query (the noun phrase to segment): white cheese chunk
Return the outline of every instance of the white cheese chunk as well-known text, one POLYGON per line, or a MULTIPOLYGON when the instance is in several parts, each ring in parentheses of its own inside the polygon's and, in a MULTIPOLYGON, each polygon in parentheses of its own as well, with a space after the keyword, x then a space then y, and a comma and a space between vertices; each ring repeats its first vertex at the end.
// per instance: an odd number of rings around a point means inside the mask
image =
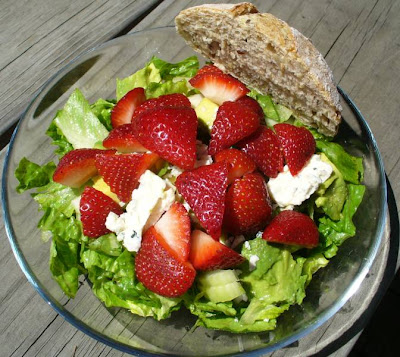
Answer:
POLYGON ((260 258, 256 255, 251 255, 249 259, 249 270, 251 271, 255 269, 256 268, 256 264, 259 260, 260 258))
POLYGON ((127 250, 137 252, 141 245, 142 234, 145 230, 156 222, 161 216, 172 204, 175 200, 175 190, 168 186, 164 180, 148 170, 139 178, 139 187, 132 192, 132 199, 128 204, 126 208, 126 212, 119 216, 112 212, 108 216, 106 220, 106 227, 111 231, 116 233, 118 241, 122 241, 127 250))
POLYGON ((317 154, 312 156, 309 161, 297 175, 292 176, 287 165, 284 167, 284 171, 278 174, 277 178, 271 178, 267 184, 268 190, 272 199, 276 202, 278 206, 284 209, 292 209, 306 200, 317 190, 319 186, 329 178, 333 170, 330 165, 322 161, 320 155, 317 154))

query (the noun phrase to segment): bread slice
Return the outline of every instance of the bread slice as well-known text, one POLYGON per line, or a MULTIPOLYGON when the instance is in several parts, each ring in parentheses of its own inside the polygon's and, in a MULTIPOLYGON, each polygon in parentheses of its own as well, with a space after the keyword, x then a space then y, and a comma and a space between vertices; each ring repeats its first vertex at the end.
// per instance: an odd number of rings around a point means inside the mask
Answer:
POLYGON ((317 128, 319 132, 329 136, 334 136, 337 132, 341 119, 341 107, 339 101, 339 95, 330 70, 323 57, 307 38, 283 21, 267 13, 259 13, 256 7, 250 3, 203 5, 190 8, 181 11, 175 20, 177 31, 192 48, 213 62, 218 67, 239 79, 248 86, 264 94, 269 94, 274 101, 288 107, 293 110, 295 116, 305 124, 317 128))

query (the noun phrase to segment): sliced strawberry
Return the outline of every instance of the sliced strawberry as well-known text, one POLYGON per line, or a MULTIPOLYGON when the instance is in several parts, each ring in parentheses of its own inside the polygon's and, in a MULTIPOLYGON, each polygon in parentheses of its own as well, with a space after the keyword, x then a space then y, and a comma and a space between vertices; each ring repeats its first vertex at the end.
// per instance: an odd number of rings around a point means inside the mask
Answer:
POLYGON ((297 127, 290 124, 282 123, 274 125, 274 129, 278 137, 283 150, 284 156, 290 172, 294 176, 301 170, 315 152, 316 146, 315 140, 310 131, 303 127, 297 127))
POLYGON ((244 96, 235 101, 237 102, 245 105, 252 109, 258 116, 260 120, 260 124, 265 125, 265 118, 263 110, 258 102, 254 99, 248 96, 244 96))
POLYGON ((298 245, 310 248, 317 246, 319 241, 319 234, 318 229, 313 220, 308 216, 300 212, 288 210, 284 210, 277 215, 266 228, 263 234, 263 239, 264 239, 270 242, 294 245, 298 245))
POLYGON ((200 91, 203 95, 205 97, 220 105, 226 101, 233 101, 247 94, 249 91, 245 85, 237 79, 227 74, 208 71, 207 72, 198 74, 192 78, 189 82, 192 86, 200 91))
POLYGON ((192 263, 194 268, 197 270, 211 270, 232 268, 240 264, 245 260, 244 257, 233 250, 224 245, 207 234, 199 230, 195 230, 192 232, 191 243, 191 247, 189 259, 192 263))
POLYGON ((149 110, 168 107, 184 107, 191 108, 191 104, 189 100, 185 95, 178 93, 163 95, 156 98, 152 98, 147 100, 143 103, 136 109, 134 113, 133 118, 135 118, 146 111, 149 110))
POLYGON ((106 139, 104 139, 103 144, 104 147, 110 149, 115 149, 120 152, 124 153, 141 152, 146 152, 148 151, 135 137, 131 123, 125 124, 119 126, 115 128, 111 131, 106 139))
POLYGON ((166 107, 162 108, 147 110, 140 115, 136 117, 132 124, 134 133, 138 140, 147 148, 151 151, 156 153, 165 160, 183 169, 189 169, 193 168, 196 160, 196 153, 197 117, 195 112, 192 108, 186 107, 166 107))
POLYGON ((256 165, 254 161, 247 155, 242 151, 232 148, 221 151, 215 155, 215 162, 225 161, 229 164, 228 181, 228 186, 233 182, 235 178, 241 177, 248 173, 250 173, 256 170, 256 165))
POLYGON ((221 162, 199 167, 193 170, 184 172, 178 176, 175 184, 179 192, 184 198, 208 233, 215 239, 219 239, 220 236, 225 204, 225 198, 227 185, 228 167, 227 162, 221 162))
POLYGON ((122 98, 117 102, 111 113, 111 123, 114 129, 115 128, 121 125, 131 123, 132 117, 134 112, 137 107, 143 103, 146 99, 145 92, 143 88, 139 87, 130 91, 122 98))
POLYGON ((283 171, 283 153, 278 138, 272 130, 265 127, 266 126, 261 126, 255 133, 237 144, 236 146, 240 148, 255 161, 258 168, 267 176, 273 178, 277 176, 279 172, 283 171))
POLYGON ((141 247, 135 258, 135 270, 138 280, 148 289, 160 295, 168 297, 177 297, 185 293, 192 285, 196 275, 196 271, 189 262, 183 262, 177 259, 167 250, 163 246, 160 242, 162 239, 153 225, 145 233, 142 240, 141 247))
POLYGON ((165 214, 160 219, 155 225, 155 229, 160 235, 160 242, 164 248, 177 259, 183 262, 187 261, 188 259, 190 248, 190 243, 191 225, 188 213, 181 203, 175 202, 165 214))
POLYGON ((205 73, 212 73, 223 74, 223 71, 219 69, 219 68, 214 65, 208 64, 199 69, 199 70, 196 75, 197 76, 198 76, 205 73))
POLYGON ((105 225, 106 219, 109 213, 113 212, 119 215, 123 213, 122 208, 113 200, 100 191, 97 190, 92 187, 86 187, 81 195, 80 204, 80 212, 83 231, 84 235, 89 237, 94 238, 104 235, 110 232, 105 225))
POLYGON ((131 200, 132 191, 138 186, 138 182, 140 177, 147 169, 151 169, 159 159, 158 155, 152 153, 150 154, 132 154, 110 155, 96 155, 95 164, 99 173, 110 187, 111 191, 115 193, 121 201, 126 203, 131 200))
POLYGON ((53 175, 53 181, 70 187, 77 188, 79 187, 97 174, 97 169, 95 165, 95 158, 97 154, 101 153, 106 155, 115 153, 115 150, 84 149, 77 149, 69 152, 62 157, 53 175))
POLYGON ((263 229, 271 218, 272 210, 268 194, 263 177, 257 173, 250 173, 241 178, 235 180, 229 188, 226 196, 226 200, 224 220, 224 227, 231 233, 235 235, 244 234, 253 234, 263 229))
POLYGON ((255 132, 259 128, 260 124, 259 118, 255 112, 247 106, 236 102, 226 102, 219 107, 211 132, 211 138, 209 146, 209 154, 214 155, 218 152, 231 146, 255 132))

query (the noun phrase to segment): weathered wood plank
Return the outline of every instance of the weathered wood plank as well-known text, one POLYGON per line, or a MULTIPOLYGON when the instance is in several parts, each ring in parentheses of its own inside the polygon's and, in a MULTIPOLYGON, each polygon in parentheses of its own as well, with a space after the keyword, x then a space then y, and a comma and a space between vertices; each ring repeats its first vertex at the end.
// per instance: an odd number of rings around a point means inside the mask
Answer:
MULTIPOLYGON (((329 1, 302 1, 294 3, 288 0, 280 1, 254 1, 261 11, 269 11, 285 20, 311 38, 316 45, 326 57, 342 87, 348 91, 369 121, 383 153, 388 174, 398 198, 400 191, 399 181, 400 175, 399 156, 391 149, 398 146, 399 128, 395 119, 399 110, 399 96, 394 86, 399 81, 399 24, 397 20, 400 14, 399 4, 389 0, 353 2, 343 0, 329 1), (386 55, 389 49, 390 56, 386 55)), ((8 90, 1 94, 7 104, 2 112, 4 117, 17 115, 44 80, 43 74, 37 73, 43 68, 49 74, 83 49, 108 39, 115 26, 123 27, 116 18, 111 26, 103 29, 101 21, 106 15, 103 9, 93 9, 100 4, 88 1, 79 3, 80 12, 68 19, 64 14, 72 10, 57 1, 50 12, 36 17, 24 14, 30 23, 30 31, 15 31, 20 23, 9 26, 20 39, 17 47, 10 50, 14 60, 7 63, 0 62, 0 68, 5 68, 5 72, 0 71, 0 81, 6 72, 8 86, 1 85, 8 90), (96 17, 91 20, 96 24, 93 31, 87 31, 89 18, 96 11, 96 17), (50 54, 42 55, 47 45, 53 53, 59 53, 53 60, 50 54), (25 70, 20 69, 30 56, 32 60, 31 66, 25 70), (69 37, 65 49, 56 39, 69 37), (11 101, 18 90, 23 93, 23 99, 11 101), (12 83, 18 77, 18 86, 14 91, 12 83), (52 24, 53 28, 46 33, 43 28, 52 24), (83 27, 77 32, 74 23, 79 23, 83 27), (45 37, 46 43, 41 42, 45 37)), ((2 355, 27 356, 43 355, 50 356, 128 356, 94 340, 77 330, 59 316, 43 301, 26 280, 13 257, 2 227, 0 227, 0 278, 2 282, 0 290, 0 343, 2 355), (14 336, 21 336, 17 341, 14 336)), ((183 8, 204 2, 202 1, 164 1, 134 29, 171 25, 174 16, 183 8)), ((367 288, 359 292, 350 304, 358 307, 371 286, 375 286, 382 271, 376 264, 366 283, 367 288)), ((336 328, 340 328, 344 318, 349 318, 344 309, 342 316, 325 328, 327 336, 336 328)), ((112 5, 117 18, 131 6, 127 1, 112 5)), ((13 11, 7 2, 0 14, 0 21, 7 20, 13 11)), ((33 9, 40 1, 20 2, 27 9, 33 9)), ((338 356, 347 354, 348 350, 344 347, 343 352, 336 351, 338 356)), ((384 262, 383 249, 377 262, 384 262)), ((295 349, 287 349, 276 354, 282 355, 295 349)), ((4 33, 0 32, 0 47, 3 43, 4 33)), ((82 295, 75 303, 84 303, 82 295)), ((4 152, 0 158, 3 163, 4 152)))
POLYGON ((0 134, 15 123, 37 90, 54 74, 68 62, 84 51, 115 36, 146 11, 159 2, 155 0, 145 1, 136 0, 106 1, 87 0, 70 2, 60 0, 48 1, 44 0, 24 1, 5 0, 1 2, 0 23, 0 95, 2 99, 0 103, 0 134))

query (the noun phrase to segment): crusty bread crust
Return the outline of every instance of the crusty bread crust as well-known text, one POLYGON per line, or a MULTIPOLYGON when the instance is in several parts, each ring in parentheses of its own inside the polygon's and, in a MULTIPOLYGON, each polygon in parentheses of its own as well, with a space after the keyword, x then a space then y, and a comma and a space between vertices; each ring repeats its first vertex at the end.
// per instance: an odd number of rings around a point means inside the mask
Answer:
POLYGON ((249 87, 257 90, 262 93, 271 95, 275 102, 282 104, 293 110, 295 116, 304 123, 318 129, 321 133, 331 136, 336 135, 341 119, 341 107, 339 101, 339 95, 330 70, 323 57, 307 38, 283 21, 270 14, 261 14, 253 4, 249 3, 232 4, 201 5, 184 10, 175 18, 177 31, 191 47, 212 61, 219 67, 241 80, 249 87))

